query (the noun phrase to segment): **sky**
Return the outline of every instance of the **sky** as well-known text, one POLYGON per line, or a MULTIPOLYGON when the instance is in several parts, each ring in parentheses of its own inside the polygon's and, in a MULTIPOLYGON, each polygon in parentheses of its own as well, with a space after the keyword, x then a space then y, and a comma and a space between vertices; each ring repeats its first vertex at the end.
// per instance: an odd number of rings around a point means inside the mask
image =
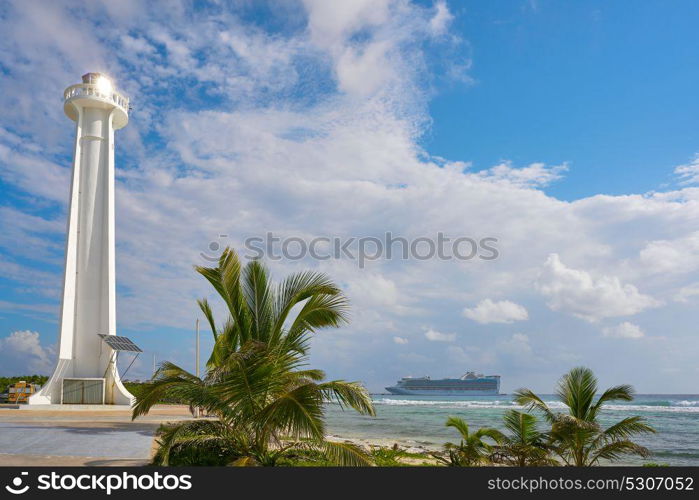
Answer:
MULTIPOLYGON (((117 327, 145 350, 126 378, 149 378, 153 356, 193 369, 196 298, 209 297, 219 319, 224 313, 207 283, 192 269, 227 244, 242 251, 245 239, 271 233, 283 238, 382 237, 388 232, 407 239, 448 237, 497 238, 497 259, 377 259, 362 264, 350 258, 266 260, 276 280, 304 268, 328 273, 352 301, 350 324, 318 333, 312 343, 310 363, 334 379, 360 380, 375 392, 407 375, 458 376, 468 370, 501 375, 505 393, 523 386, 550 393, 559 376, 575 365, 590 366, 604 385, 630 383, 644 393, 699 393, 699 355, 699 61, 695 27, 699 5, 692 1, 422 1, 392 0, 248 2, 97 1, 3 2, 0 6, 0 356, 0 375, 52 372, 55 362, 74 124, 62 113, 62 91, 90 70, 107 73, 131 100, 130 123, 116 134, 117 327)), ((203 352, 211 348, 211 333, 202 326, 203 352)))

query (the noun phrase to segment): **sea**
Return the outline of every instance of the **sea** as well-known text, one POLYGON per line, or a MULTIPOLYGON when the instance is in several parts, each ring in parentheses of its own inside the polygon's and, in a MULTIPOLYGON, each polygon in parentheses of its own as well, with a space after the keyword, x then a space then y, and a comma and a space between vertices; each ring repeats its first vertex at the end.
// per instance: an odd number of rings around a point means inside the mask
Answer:
MULTIPOLYGON (((502 417, 507 409, 521 409, 508 395, 455 397, 435 396, 400 396, 375 393, 372 397, 376 412, 376 417, 363 416, 350 409, 342 410, 337 404, 330 404, 327 413, 327 430, 330 435, 385 445, 397 443, 403 446, 438 449, 447 441, 458 442, 458 434, 454 429, 445 427, 444 423, 449 416, 456 416, 466 420, 470 428, 493 427, 503 430, 502 417)), ((629 456, 615 464, 622 465, 641 465, 650 462, 675 466, 699 466, 699 395, 649 394, 638 394, 632 402, 615 402, 606 406, 600 417, 601 423, 607 425, 629 416, 640 415, 656 429, 657 433, 638 436, 635 441, 649 449, 653 455, 647 459, 629 456)), ((564 412, 567 408, 552 395, 543 395, 542 399, 554 410, 564 412)))

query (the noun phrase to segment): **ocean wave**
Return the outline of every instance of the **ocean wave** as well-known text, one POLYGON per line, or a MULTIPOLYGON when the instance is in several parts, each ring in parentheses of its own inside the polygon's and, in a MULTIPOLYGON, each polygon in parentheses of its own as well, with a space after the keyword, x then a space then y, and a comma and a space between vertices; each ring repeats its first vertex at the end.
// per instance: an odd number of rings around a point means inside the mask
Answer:
POLYGON ((656 408, 661 407, 699 407, 699 401, 695 400, 649 400, 639 399, 631 403, 617 404, 617 406, 652 407, 656 408))
MULTIPOLYGON (((507 400, 423 400, 383 398, 378 398, 373 401, 375 405, 429 407, 442 409, 461 408, 523 409, 523 407, 507 400)), ((680 400, 682 401, 640 401, 636 404, 613 404, 605 405, 605 409, 614 411, 663 412, 699 413, 699 401, 680 400)), ((559 401, 545 401, 550 408, 556 410, 564 409, 568 407, 559 401)))
MULTIPOLYGON (((493 400, 494 401, 472 400, 422 400, 400 399, 385 398, 374 400, 374 404, 380 405, 399 406, 426 406, 438 408, 500 408, 504 409, 517 408, 523 408, 511 401, 493 400)), ((566 406, 556 400, 548 403, 553 408, 563 408, 566 406)))
POLYGON ((612 405, 605 405, 605 409, 620 411, 635 411, 658 412, 667 412, 690 413, 699 413, 699 406, 685 405, 664 406, 643 404, 621 405, 612 405))
POLYGON ((630 405, 654 406, 659 407, 668 406, 672 407, 673 406, 686 407, 699 406, 699 401, 695 400, 646 400, 640 399, 635 401, 630 405))

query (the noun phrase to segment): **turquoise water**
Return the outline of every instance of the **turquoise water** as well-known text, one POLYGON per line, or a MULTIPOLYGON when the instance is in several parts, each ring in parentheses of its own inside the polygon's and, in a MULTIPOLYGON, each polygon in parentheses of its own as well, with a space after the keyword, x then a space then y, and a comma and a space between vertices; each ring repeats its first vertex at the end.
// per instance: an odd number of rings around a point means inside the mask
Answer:
MULTIPOLYGON (((361 416, 350 410, 342 411, 335 405, 329 405, 327 416, 328 433, 338 436, 386 443, 397 442, 407 445, 437 448, 447 441, 455 441, 457 437, 454 430, 445 427, 444 423, 449 416, 457 416, 466 420, 472 428, 489 426, 502 429, 502 416, 507 409, 518 408, 508 396, 488 396, 456 397, 373 395, 377 417, 361 416)), ((602 423, 608 425, 623 418, 634 415, 641 415, 657 430, 656 434, 641 436, 635 440, 650 449, 654 455, 648 460, 632 457, 624 460, 621 464, 641 464, 648 461, 674 465, 686 465, 699 466, 699 395, 666 395, 637 395, 634 401, 626 403, 620 402, 608 405, 601 417, 602 423)), ((544 395, 543 399, 553 408, 563 412, 566 408, 551 395, 544 395)))

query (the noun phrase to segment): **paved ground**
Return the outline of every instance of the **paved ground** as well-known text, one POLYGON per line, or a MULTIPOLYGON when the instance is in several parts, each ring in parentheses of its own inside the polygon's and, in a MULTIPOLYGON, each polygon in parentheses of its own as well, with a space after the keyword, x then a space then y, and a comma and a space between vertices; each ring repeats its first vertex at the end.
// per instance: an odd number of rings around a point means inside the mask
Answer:
POLYGON ((155 427, 151 424, 141 425, 120 424, 101 428, 78 426, 47 426, 13 423, 0 423, 0 453, 7 454, 32 455, 91 456, 110 456, 116 458, 149 458, 155 427))
POLYGON ((149 462, 154 450, 153 445, 155 431, 161 423, 190 418, 187 408, 179 406, 160 406, 154 408, 149 415, 132 423, 129 412, 101 411, 56 411, 0 409, 0 465, 34 466, 49 465, 144 465, 149 462))

